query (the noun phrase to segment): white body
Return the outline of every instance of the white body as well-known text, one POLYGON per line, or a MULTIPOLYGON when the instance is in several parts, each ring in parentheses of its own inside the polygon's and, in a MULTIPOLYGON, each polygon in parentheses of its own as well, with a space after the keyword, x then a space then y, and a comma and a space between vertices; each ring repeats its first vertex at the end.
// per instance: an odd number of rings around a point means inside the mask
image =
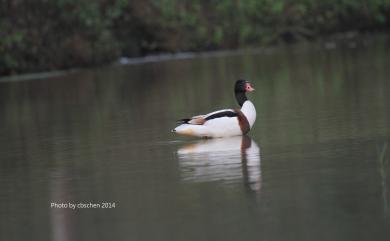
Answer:
MULTIPOLYGON (((203 125, 185 124, 180 125, 174 129, 175 132, 186 135, 202 137, 220 137, 237 136, 243 134, 240 127, 237 117, 221 117, 206 121, 203 125)), ((256 111, 254 106, 251 101, 247 100, 244 103, 240 111, 244 114, 248 121, 251 129, 256 119, 256 111)), ((228 111, 234 111, 230 109, 226 109, 224 110, 216 111, 200 117, 206 118, 206 117, 219 112, 228 111)))

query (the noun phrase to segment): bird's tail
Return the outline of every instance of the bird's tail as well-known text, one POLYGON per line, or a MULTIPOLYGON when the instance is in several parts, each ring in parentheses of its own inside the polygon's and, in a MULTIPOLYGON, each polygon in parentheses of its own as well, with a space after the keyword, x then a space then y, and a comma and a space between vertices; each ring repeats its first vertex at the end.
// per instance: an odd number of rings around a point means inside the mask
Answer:
POLYGON ((185 119, 181 119, 177 120, 178 125, 179 124, 183 124, 187 123, 188 125, 188 122, 192 119, 188 118, 183 118, 185 119))

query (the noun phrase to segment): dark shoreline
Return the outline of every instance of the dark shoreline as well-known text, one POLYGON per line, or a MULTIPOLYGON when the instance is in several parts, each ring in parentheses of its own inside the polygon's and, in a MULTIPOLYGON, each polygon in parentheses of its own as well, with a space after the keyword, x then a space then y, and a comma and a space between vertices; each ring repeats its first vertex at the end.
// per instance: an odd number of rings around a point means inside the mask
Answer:
POLYGON ((189 52, 167 53, 153 54, 140 57, 121 57, 113 62, 101 65, 86 67, 80 67, 68 69, 18 74, 5 76, 0 76, 0 83, 7 82, 27 81, 30 80, 56 77, 79 72, 85 70, 92 70, 110 66, 131 65, 135 65, 169 61, 202 58, 222 57, 246 54, 253 54, 268 53, 283 47, 293 48, 304 47, 308 44, 313 45, 317 45, 325 49, 331 49, 343 46, 350 48, 354 48, 360 46, 369 44, 371 40, 380 38, 386 41, 390 41, 390 34, 386 32, 372 32, 368 33, 346 32, 335 34, 310 41, 307 40, 288 43, 277 44, 259 47, 251 47, 235 49, 202 51, 196 52, 189 52))
POLYGON ((275 0, 261 0, 239 1, 231 0, 209 1, 185 1, 173 0, 133 1, 121 0, 109 1, 38 0, 34 1, 5 1, 0 8, 0 76, 56 70, 101 66, 112 63, 122 56, 135 57, 154 55, 165 53, 199 52, 229 49, 255 48, 273 45, 306 41, 315 41, 344 33, 353 35, 381 31, 388 32, 390 28, 390 0, 377 1, 331 0, 312 1, 302 0, 293 1, 275 0))

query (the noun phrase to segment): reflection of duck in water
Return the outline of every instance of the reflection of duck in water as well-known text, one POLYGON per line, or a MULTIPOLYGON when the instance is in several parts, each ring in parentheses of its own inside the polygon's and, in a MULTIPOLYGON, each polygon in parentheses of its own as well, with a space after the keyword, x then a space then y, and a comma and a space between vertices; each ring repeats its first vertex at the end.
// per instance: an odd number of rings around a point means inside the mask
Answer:
POLYGON ((235 86, 235 96, 238 103, 241 107, 241 109, 226 109, 217 111, 204 115, 200 115, 178 121, 182 124, 171 131, 184 135, 203 137, 220 137, 244 135, 252 128, 256 118, 256 111, 252 102, 247 99, 246 92, 254 91, 254 89, 249 81, 241 80, 237 80, 235 86))
POLYGON ((230 138, 214 139, 201 140, 196 143, 185 146, 181 148, 177 151, 182 171, 182 176, 184 180, 199 182, 215 181, 236 182, 242 179, 252 190, 259 191, 261 186, 260 153, 260 148, 252 139, 247 136, 239 136, 230 138))

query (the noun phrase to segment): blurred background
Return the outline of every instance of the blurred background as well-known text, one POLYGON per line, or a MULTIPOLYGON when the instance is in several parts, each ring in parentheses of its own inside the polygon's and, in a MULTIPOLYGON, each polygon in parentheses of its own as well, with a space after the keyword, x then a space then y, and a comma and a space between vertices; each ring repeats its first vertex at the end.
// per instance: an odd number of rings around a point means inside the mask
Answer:
POLYGON ((142 1, 102 0, 0 0, 0 146, 0 240, 13 241, 29 240, 84 241, 108 240, 209 241, 265 240, 270 241, 345 241, 388 240, 390 236, 390 67, 390 0, 299 0, 291 1, 269 0, 225 0, 213 1, 146 0, 142 1), (207 140, 179 136, 171 133, 178 119, 221 109, 238 107, 233 92, 234 81, 242 78, 250 81, 256 90, 247 95, 257 109, 257 119, 248 136, 207 140), (115 209, 70 209, 50 208, 52 203, 116 203, 115 209))
POLYGON ((165 52, 197 51, 251 47, 256 47, 283 42, 290 42, 316 39, 347 32, 348 36, 376 31, 388 31, 390 23, 390 0, 384 0, 251 0, 244 1, 228 0, 196 0, 192 1, 162 0, 129 1, 125 0, 99 0, 95 1, 83 0, 38 0, 34 1, 12 0, 1 0, 0 7, 0 75, 4 75, 100 65, 115 61, 120 57, 133 57, 165 52))

